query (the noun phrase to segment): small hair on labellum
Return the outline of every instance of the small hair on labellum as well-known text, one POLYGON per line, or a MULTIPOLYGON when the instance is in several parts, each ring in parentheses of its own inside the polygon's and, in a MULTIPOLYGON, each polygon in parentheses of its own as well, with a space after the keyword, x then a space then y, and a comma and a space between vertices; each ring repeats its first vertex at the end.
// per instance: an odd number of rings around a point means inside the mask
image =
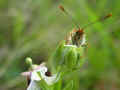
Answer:
POLYGON ((77 22, 67 10, 65 10, 65 8, 61 5, 59 5, 59 9, 67 15, 72 21, 74 25, 78 28, 79 28, 79 26, 77 22))
POLYGON ((110 13, 104 17, 106 19, 112 16, 112 13, 110 13))
POLYGON ((63 6, 61 5, 59 5, 59 7, 64 13, 65 11, 65 10, 63 6))
POLYGON ((98 21, 103 21, 111 17, 112 15, 112 13, 110 13, 105 16, 99 19, 98 21))
POLYGON ((101 22, 111 17, 112 15, 112 13, 111 13, 107 14, 107 15, 96 20, 87 24, 88 25, 83 26, 83 28, 86 28, 98 22, 101 22))

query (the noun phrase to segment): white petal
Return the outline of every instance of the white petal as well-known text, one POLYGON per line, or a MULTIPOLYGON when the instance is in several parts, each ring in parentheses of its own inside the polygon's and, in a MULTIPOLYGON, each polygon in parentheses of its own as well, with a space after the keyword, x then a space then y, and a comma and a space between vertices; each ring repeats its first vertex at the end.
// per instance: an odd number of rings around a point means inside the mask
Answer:
POLYGON ((40 72, 42 79, 45 75, 45 74, 47 71, 48 70, 47 67, 43 66, 37 70, 36 71, 36 72, 40 72))
POLYGON ((32 80, 40 81, 41 79, 37 72, 40 72, 42 79, 45 75, 45 72, 47 72, 47 67, 46 67, 42 64, 38 67, 40 68, 38 68, 32 72, 31 79, 32 80))
POLYGON ((41 78, 45 80, 45 81, 48 85, 52 85, 54 83, 58 81, 59 77, 57 74, 53 74, 52 76, 46 76, 45 74, 47 71, 48 70, 47 67, 43 66, 41 67, 37 70, 36 71, 36 72, 40 72, 41 76, 41 78))
POLYGON ((48 76, 45 75, 45 74, 48 70, 46 66, 44 65, 41 66, 37 69, 32 72, 31 77, 32 82, 29 84, 33 83, 34 84, 33 82, 38 81, 42 80, 41 79, 45 80, 45 82, 49 85, 51 85, 59 80, 59 78, 58 74, 53 74, 53 75, 48 77, 48 76), (40 73, 41 77, 38 75, 38 71, 40 73))
POLYGON ((85 45, 86 43, 86 41, 85 34, 82 39, 81 45, 85 45))
POLYGON ((63 45, 66 47, 76 47, 76 45, 63 45))
POLYGON ((21 75, 24 76, 30 76, 30 72, 31 74, 30 70, 29 72, 22 72, 21 75))
POLYGON ((48 85, 51 85, 55 83, 59 80, 60 77, 56 74, 53 75, 49 77, 47 76, 44 77, 46 78, 43 78, 48 85))
POLYGON ((27 90, 41 90, 40 87, 40 85, 39 87, 35 81, 31 81, 29 86, 28 86, 27 90))
POLYGON ((35 71, 33 71, 31 75, 31 79, 32 81, 37 80, 35 81, 40 81, 41 79, 37 72, 35 71))

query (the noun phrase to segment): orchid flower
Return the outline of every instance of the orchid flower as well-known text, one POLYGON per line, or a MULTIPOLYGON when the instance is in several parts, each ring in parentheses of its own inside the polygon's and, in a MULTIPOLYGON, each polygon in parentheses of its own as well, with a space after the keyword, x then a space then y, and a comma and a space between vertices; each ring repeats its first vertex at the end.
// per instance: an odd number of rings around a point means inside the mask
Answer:
MULTIPOLYGON (((39 87, 38 82, 41 82, 43 79, 47 85, 51 85, 55 83, 59 80, 59 75, 57 74, 50 75, 52 74, 48 71, 48 69, 45 65, 45 63, 43 63, 39 65, 32 65, 32 70, 27 72, 23 72, 22 74, 23 76, 27 76, 28 78, 28 83, 29 81, 28 85, 29 83, 27 90, 40 90, 40 85, 39 87)), ((28 58, 29 60, 31 59, 29 58, 28 58)))

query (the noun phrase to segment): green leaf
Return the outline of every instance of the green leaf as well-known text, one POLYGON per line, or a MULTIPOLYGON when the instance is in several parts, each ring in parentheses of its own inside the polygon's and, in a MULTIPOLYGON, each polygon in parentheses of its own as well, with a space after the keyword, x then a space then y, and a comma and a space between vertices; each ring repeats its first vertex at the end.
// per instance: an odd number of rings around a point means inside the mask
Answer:
POLYGON ((73 80, 71 81, 65 86, 63 90, 73 90, 73 80))
POLYGON ((65 63, 67 67, 68 68, 72 68, 76 65, 77 57, 77 53, 76 48, 70 47, 66 47, 65 59, 65 63))

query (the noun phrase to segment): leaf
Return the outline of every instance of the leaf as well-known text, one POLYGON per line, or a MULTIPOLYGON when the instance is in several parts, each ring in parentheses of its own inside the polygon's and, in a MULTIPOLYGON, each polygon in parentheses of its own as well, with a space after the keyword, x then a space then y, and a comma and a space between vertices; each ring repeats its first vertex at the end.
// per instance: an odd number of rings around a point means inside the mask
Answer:
POLYGON ((70 47, 65 48, 67 49, 66 53, 65 54, 65 63, 68 68, 74 68, 72 67, 76 66, 77 56, 76 48, 70 47))
POLYGON ((65 86, 63 90, 72 90, 73 88, 73 80, 71 81, 65 86))

